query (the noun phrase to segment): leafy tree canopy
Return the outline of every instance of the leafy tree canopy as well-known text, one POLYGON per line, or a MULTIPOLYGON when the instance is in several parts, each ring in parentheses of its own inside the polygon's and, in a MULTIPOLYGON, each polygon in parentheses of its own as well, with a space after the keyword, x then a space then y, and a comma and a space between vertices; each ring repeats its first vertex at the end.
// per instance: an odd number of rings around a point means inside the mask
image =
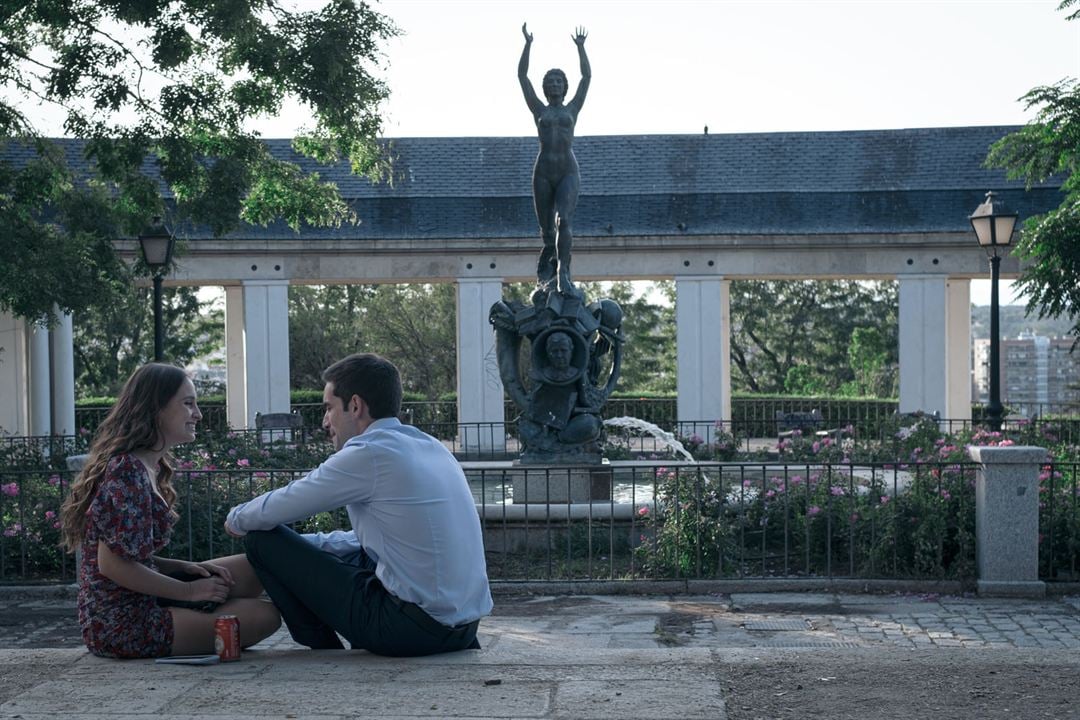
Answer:
POLYGON ((816 281, 744 281, 732 281, 730 290, 732 385, 735 392, 808 394, 837 393, 848 395, 895 396, 898 366, 898 302, 896 282, 816 281))
POLYGON ((337 360, 354 352, 374 352, 386 357, 396 364, 401 372, 404 389, 434 400, 456 388, 456 301, 454 284, 436 284, 293 286, 289 288, 289 317, 290 371, 292 386, 299 389, 322 388, 321 371, 337 360))
POLYGON ((378 108, 389 92, 377 75, 382 58, 378 43, 398 33, 393 23, 361 0, 330 0, 315 11, 294 11, 273 0, 0 0, 0 158, 0 308, 37 321, 48 316, 54 303, 67 312, 110 297, 127 281, 111 245, 114 237, 137 234, 154 214, 166 215, 174 226, 183 220, 208 226, 223 235, 243 222, 263 224, 282 218, 295 228, 304 223, 327 226, 355 219, 333 185, 291 163, 271 156, 250 121, 279 114, 285 104, 297 102, 310 112, 313 124, 292 141, 295 150, 324 164, 347 158, 354 173, 378 175, 387 168, 377 140, 382 126, 378 108), (73 174, 66 159, 37 130, 29 107, 39 104, 63 117, 64 134, 85 139, 81 152, 90 177, 73 174), (167 209, 162 202, 163 191, 172 199, 167 209))
MULTIPOLYGON (((150 288, 129 286, 107 306, 90 306, 74 317, 75 384, 80 397, 103 396, 115 397, 128 377, 146 360, 153 357, 153 323, 150 288)), ((222 309, 211 308, 211 303, 199 301, 195 288, 183 287, 163 288, 163 320, 165 357, 171 362, 183 366, 197 358, 211 353, 224 346, 224 321, 222 309)))
MULTIPOLYGON (((1014 253, 1027 262, 1018 281, 1022 295, 1026 297, 1028 313, 1040 317, 1067 317, 1072 323, 1071 333, 1080 343, 1080 86, 1076 79, 1066 78, 1052 85, 1036 87, 1020 99, 1028 109, 1037 108, 1036 118, 1020 130, 1005 137, 992 145, 986 162, 989 167, 1004 168, 1011 179, 1023 179, 1029 188, 1053 175, 1064 175, 1062 189, 1066 196, 1059 207, 1047 213, 1025 219, 1014 253)), ((1058 10, 1080 6, 1080 0, 1063 0, 1058 10)), ((1080 19, 1079 8, 1066 17, 1070 21, 1080 19)))
MULTIPOLYGON (((340 358, 355 352, 376 352, 392 360, 400 368, 405 389, 433 400, 456 391, 456 301, 454 284, 434 284, 291 286, 289 292, 290 371, 293 388, 321 388, 321 371, 340 358)), ((579 286, 591 300, 608 297, 619 303, 624 312, 623 334, 627 345, 618 390, 626 392, 675 392, 674 310, 674 283, 663 280, 638 293, 630 282, 599 283, 579 282, 579 286), (665 295, 667 303, 653 302, 654 293, 665 295)), ((529 283, 505 285, 504 297, 526 300, 534 287, 529 283)))

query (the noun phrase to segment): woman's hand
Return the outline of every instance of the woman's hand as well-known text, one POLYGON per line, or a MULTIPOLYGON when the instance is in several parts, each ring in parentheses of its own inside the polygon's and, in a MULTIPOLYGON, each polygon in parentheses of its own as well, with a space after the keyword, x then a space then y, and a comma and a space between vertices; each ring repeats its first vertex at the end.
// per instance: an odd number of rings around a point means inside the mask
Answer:
POLYGON ((178 568, 181 572, 206 578, 215 576, 221 578, 229 587, 235 582, 229 569, 223 566, 210 561, 198 562, 182 562, 178 568))
POLYGON ((217 603, 223 603, 228 599, 230 586, 220 575, 213 575, 187 583, 190 602, 202 602, 209 601, 217 603))
POLYGON ((575 34, 572 38, 575 44, 579 47, 583 47, 585 41, 587 37, 587 31, 582 27, 578 27, 575 32, 575 34))
POLYGON ((523 23, 522 28, 522 32, 525 39, 526 44, 531 44, 533 39, 533 35, 527 31, 527 23, 523 23))

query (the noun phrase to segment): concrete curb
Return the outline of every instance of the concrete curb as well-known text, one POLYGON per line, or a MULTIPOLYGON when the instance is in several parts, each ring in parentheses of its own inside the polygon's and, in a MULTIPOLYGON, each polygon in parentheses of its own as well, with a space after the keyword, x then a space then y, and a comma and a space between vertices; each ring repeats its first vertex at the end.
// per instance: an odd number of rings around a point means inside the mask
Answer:
MULTIPOLYGON (((669 595, 727 595, 737 593, 815 593, 830 592, 856 594, 926 594, 961 595, 971 587, 959 581, 829 578, 759 578, 755 579, 710 580, 545 581, 495 581, 490 584, 494 597, 509 597, 523 595, 631 595, 646 596, 669 595)), ((42 584, 38 585, 0 585, 0 601, 76 600, 78 589, 76 584, 42 584)), ((1080 596, 1080 582, 1046 582, 1046 597, 1080 596)))

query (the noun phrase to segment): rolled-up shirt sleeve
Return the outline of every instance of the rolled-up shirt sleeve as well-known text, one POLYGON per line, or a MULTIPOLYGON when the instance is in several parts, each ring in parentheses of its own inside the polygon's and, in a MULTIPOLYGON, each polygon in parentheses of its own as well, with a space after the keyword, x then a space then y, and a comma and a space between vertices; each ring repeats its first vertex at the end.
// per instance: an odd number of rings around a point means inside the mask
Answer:
POLYGON ((301 535, 304 539, 322 551, 341 557, 357 552, 362 547, 355 531, 349 530, 335 530, 328 533, 310 533, 301 535))
POLYGON ((227 517, 227 526, 238 534, 271 529, 277 526, 308 518, 317 513, 336 509, 350 503, 368 501, 374 489, 375 473, 356 471, 363 464, 353 455, 361 450, 347 446, 302 478, 232 508, 227 517))

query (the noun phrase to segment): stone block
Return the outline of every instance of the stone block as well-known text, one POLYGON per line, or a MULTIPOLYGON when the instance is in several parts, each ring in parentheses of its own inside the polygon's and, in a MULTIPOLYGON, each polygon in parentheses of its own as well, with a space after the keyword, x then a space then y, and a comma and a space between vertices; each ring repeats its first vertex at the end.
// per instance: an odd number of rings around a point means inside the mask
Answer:
POLYGON ((1046 452, 1043 448, 1015 446, 1011 447, 969 447, 968 451, 973 460, 981 465, 976 474, 976 526, 978 589, 980 595, 1001 595, 1013 597, 1042 597, 1045 593, 1045 585, 1038 580, 1039 488, 1039 468, 1046 460, 1046 452))
POLYGON ((607 466, 593 468, 585 467, 550 466, 537 465, 528 467, 518 466, 507 472, 512 485, 514 503, 586 503, 592 501, 605 501, 611 498, 613 471, 607 466))

